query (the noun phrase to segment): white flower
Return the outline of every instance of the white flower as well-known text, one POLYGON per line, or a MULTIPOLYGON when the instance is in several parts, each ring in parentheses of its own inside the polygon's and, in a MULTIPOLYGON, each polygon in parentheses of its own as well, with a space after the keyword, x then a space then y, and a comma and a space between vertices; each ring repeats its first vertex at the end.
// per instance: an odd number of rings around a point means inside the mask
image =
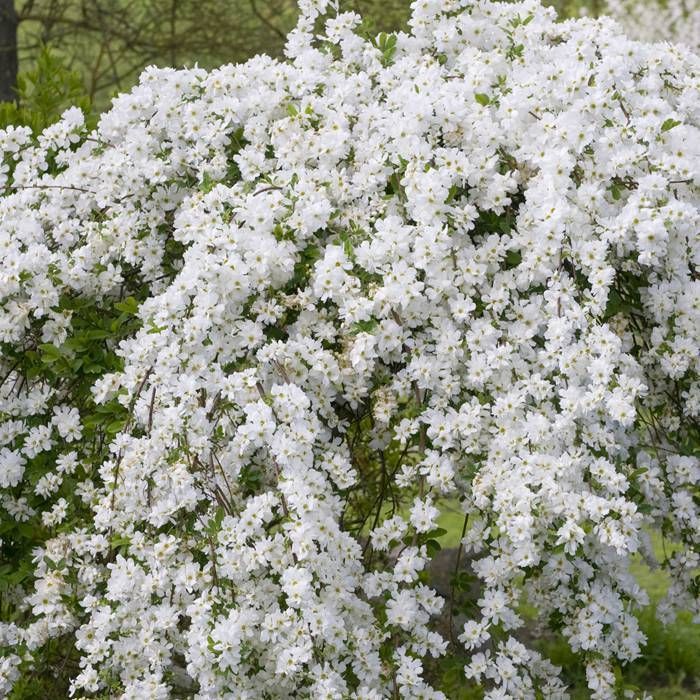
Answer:
POLYGON ((435 521, 441 512, 432 505, 432 501, 429 499, 424 500, 416 499, 410 513, 410 522, 415 527, 418 532, 427 532, 435 528, 435 521))
POLYGON ((80 423, 80 415, 77 409, 66 406, 55 407, 52 422, 61 437, 68 442, 72 442, 80 438, 82 431, 80 423))
POLYGON ((3 447, 0 451, 0 487, 4 488, 16 486, 20 481, 24 472, 25 460, 19 452, 3 447))

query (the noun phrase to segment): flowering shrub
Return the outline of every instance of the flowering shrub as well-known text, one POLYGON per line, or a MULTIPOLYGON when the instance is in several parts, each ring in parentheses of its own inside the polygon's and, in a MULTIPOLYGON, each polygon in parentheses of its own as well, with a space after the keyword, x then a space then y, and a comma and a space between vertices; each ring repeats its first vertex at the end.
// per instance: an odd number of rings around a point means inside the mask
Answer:
POLYGON ((56 640, 78 654, 70 692, 77 697, 165 698, 177 692, 200 698, 440 698, 429 673, 431 660, 460 647, 471 655, 464 671, 493 697, 565 697, 556 668, 522 642, 520 604, 524 599, 581 654, 593 698, 613 697, 616 664, 637 657, 644 642, 633 611, 649 602, 628 569, 633 554, 653 559, 648 533, 656 529, 675 544, 661 563, 674 581, 659 612, 669 620, 678 608, 698 613, 700 354, 698 57, 672 46, 627 41, 608 19, 555 23, 552 11, 535 4, 418 0, 413 7, 411 33, 360 39, 356 14, 329 14, 324 2, 306 0, 282 62, 264 56, 213 71, 149 69, 88 134, 75 108, 33 140, 25 127, 1 131, 4 195, 0 200, 0 476, 3 548, 0 694, 27 675, 56 640), (458 497, 464 513, 463 551, 473 557, 481 593, 465 624, 441 634, 435 620, 445 602, 426 583, 425 566, 437 548, 439 504, 458 497))

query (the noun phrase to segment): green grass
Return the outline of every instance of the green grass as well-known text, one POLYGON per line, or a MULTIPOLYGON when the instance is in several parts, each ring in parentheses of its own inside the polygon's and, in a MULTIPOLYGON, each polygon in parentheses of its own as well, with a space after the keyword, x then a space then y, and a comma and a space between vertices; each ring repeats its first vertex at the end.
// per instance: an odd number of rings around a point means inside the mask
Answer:
POLYGON ((455 501, 445 501, 437 505, 441 509, 441 513, 437 521, 439 527, 448 531, 440 539, 441 547, 446 548, 455 547, 459 546, 464 520, 464 515, 455 501))

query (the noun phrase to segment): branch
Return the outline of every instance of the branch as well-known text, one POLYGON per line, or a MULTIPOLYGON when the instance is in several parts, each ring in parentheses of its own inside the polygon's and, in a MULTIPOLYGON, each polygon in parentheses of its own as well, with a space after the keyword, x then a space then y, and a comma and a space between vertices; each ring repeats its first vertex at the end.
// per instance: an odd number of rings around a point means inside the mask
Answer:
POLYGON ((253 12, 256 17, 266 26, 282 39, 286 41, 286 34, 281 30, 262 14, 257 7, 256 0, 250 0, 250 5, 253 12))

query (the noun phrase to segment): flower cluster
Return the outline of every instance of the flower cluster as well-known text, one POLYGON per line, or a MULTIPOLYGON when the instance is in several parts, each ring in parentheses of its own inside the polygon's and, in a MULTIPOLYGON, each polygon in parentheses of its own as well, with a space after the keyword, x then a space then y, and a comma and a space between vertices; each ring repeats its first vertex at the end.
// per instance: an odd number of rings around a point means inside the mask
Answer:
POLYGON ((614 664, 636 658, 645 641, 632 611, 648 601, 628 568, 634 555, 653 556, 647 533, 656 528, 676 544, 661 564, 674 573, 662 614, 670 620, 678 607, 698 613, 700 363, 699 60, 684 49, 629 41, 609 19, 560 22, 536 1, 415 0, 409 32, 363 40, 357 14, 330 11, 325 0, 305 0, 282 61, 263 56, 212 71, 148 69, 131 93, 120 95, 90 134, 76 108, 34 140, 24 128, 0 131, 4 195, 0 199, 0 492, 4 547, 20 562, 6 583, 14 617, 0 624, 0 694, 31 669, 54 638, 69 640, 77 661, 69 692, 75 697, 167 698, 175 691, 200 698, 439 698, 432 661, 461 644, 466 674, 495 698, 566 697, 555 667, 524 643, 520 605, 525 598, 580 654, 594 698, 614 697, 614 664), (479 580, 479 596, 463 629, 438 630, 443 600, 429 584, 425 569, 434 550, 441 501, 458 498, 465 516, 462 548, 479 580))

